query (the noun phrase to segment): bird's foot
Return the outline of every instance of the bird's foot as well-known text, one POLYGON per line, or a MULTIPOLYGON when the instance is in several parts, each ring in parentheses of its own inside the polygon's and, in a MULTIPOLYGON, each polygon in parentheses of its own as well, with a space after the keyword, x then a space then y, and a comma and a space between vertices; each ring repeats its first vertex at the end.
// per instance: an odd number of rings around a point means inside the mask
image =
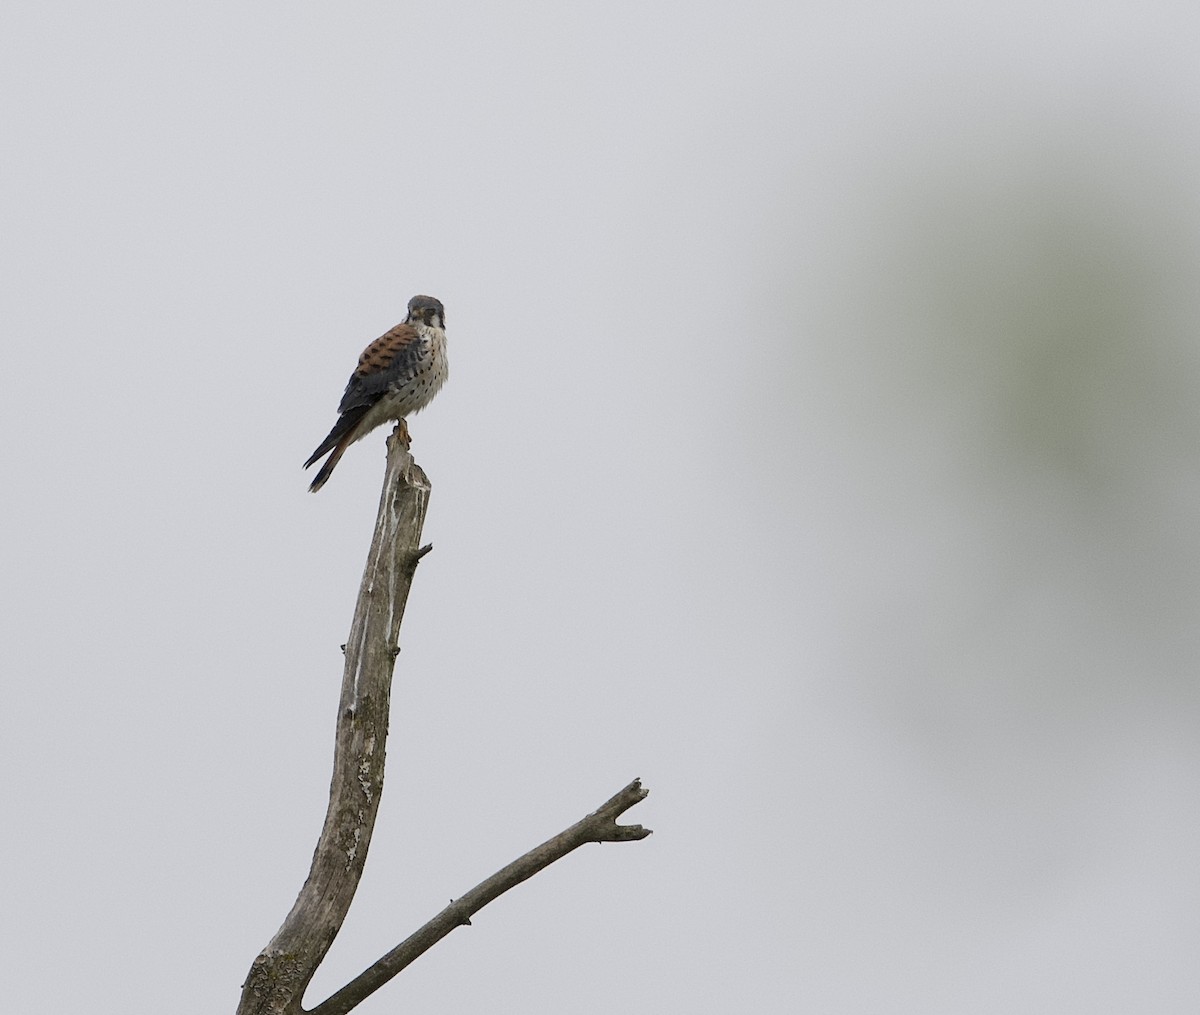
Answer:
POLYGON ((400 440, 407 451, 411 447, 411 436, 408 429, 406 419, 400 418, 397 422, 397 429, 400 440))

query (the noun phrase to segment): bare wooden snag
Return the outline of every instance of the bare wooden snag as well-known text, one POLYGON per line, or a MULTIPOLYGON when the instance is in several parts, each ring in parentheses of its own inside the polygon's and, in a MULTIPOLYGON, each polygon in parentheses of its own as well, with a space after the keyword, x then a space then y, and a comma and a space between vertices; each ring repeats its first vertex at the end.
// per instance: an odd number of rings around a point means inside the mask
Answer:
POLYGON ((586 842, 641 840, 652 833, 641 825, 617 825, 616 818, 649 794, 636 779, 586 817, 477 885, 322 1003, 307 1011, 302 1006, 303 994, 342 925, 362 875, 382 791, 392 675, 402 617, 418 562, 432 547, 419 544, 431 487, 398 428, 388 440, 388 457, 378 516, 345 653, 329 804, 308 878, 282 926, 255 960, 244 984, 236 1015, 344 1015, 456 927, 470 924, 470 916, 503 893, 586 842))

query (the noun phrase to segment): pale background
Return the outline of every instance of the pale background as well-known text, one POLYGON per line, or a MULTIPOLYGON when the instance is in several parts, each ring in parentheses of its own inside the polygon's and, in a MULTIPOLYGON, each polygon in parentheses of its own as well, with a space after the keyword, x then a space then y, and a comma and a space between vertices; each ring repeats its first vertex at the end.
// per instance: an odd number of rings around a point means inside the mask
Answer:
POLYGON ((483 877, 641 776, 652 796, 627 816, 656 829, 646 843, 586 848, 505 896, 360 1008, 370 1013, 1194 1013, 1200 1009, 1200 283, 1200 12, 1194 2, 1050 3, 156 3, 7 3, 1 15, 3 451, 0 1007, 18 1013, 231 1013, 246 968, 283 919, 304 878, 325 806, 341 655, 383 473, 383 434, 356 446, 316 498, 299 466, 327 430, 356 355, 422 291, 446 302, 453 368, 450 386, 412 425, 415 453, 434 483, 423 562, 404 625, 383 811, 358 900, 307 1000, 318 1001, 483 877))

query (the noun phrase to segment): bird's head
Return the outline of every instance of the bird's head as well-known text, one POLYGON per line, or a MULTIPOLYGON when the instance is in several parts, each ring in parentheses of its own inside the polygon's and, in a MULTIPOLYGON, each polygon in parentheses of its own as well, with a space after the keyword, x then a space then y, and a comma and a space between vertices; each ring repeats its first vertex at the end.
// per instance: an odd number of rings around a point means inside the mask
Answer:
POLYGON ((409 301, 407 323, 422 324, 432 327, 444 328, 445 324, 444 308, 441 302, 435 298, 423 295, 416 295, 409 301))

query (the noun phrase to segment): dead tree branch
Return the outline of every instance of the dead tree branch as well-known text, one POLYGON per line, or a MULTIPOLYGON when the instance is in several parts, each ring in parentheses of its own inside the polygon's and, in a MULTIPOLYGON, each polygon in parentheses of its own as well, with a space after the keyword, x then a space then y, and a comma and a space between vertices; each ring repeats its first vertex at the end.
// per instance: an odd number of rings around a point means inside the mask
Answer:
POLYGON ((419 544, 431 486, 411 457, 399 426, 389 439, 387 466, 377 520, 345 653, 329 804, 308 878, 282 926, 253 964, 243 986, 237 1015, 345 1015, 456 927, 469 924, 471 916, 497 897, 585 843, 641 840, 652 833, 639 825, 619 825, 616 819, 648 794, 637 779, 592 813, 482 882, 308 1014, 302 1007, 303 994, 343 923, 362 875, 382 791, 392 675, 401 621, 417 563, 430 548, 419 544))
POLYGON ((400 625, 416 565, 428 548, 419 547, 431 487, 396 431, 388 440, 388 457, 379 511, 345 654, 335 745, 334 768, 326 817, 307 880, 282 926, 253 964, 243 988, 237 1015, 300 1015, 304 991, 339 931, 360 881, 381 796, 393 666, 397 652, 400 625))
POLYGON ((499 896, 585 843, 631 841, 646 838, 652 832, 639 825, 618 825, 615 819, 649 794, 639 781, 635 780, 599 808, 561 833, 525 854, 454 901, 425 925, 332 996, 311 1010, 311 1015, 345 1015, 458 926, 470 925, 470 917, 499 896))

